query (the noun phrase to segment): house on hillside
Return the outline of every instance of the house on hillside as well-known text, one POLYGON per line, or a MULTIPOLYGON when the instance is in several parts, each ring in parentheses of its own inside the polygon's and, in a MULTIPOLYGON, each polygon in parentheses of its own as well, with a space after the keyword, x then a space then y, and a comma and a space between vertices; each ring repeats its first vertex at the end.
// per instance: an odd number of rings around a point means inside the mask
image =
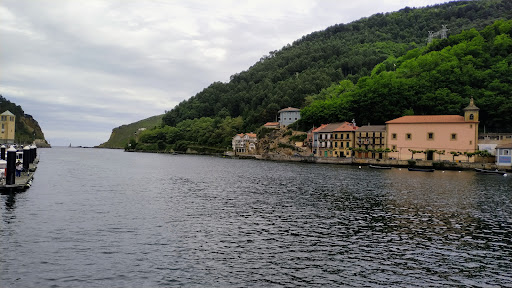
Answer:
POLYGON ((232 147, 234 152, 236 153, 240 153, 244 154, 254 152, 256 148, 257 136, 255 133, 248 133, 244 134, 242 133, 234 136, 232 140, 232 147))
POLYGON ((295 122, 300 119, 300 112, 301 110, 296 108, 288 107, 289 108, 285 108, 278 111, 279 122, 280 126, 287 126, 295 122))
POLYGON ((16 116, 8 110, 7 110, 1 114, 0 115, 1 132, 0 133, 0 142, 3 143, 13 144, 15 141, 15 120, 16 116))
MULTIPOLYGON (((477 151, 479 115, 479 108, 474 105, 472 98, 469 105, 464 110, 464 116, 456 115, 423 115, 405 116, 395 119, 386 122, 387 138, 387 147, 398 152, 391 152, 388 156, 402 160, 410 159, 412 158, 422 160, 447 160, 451 161, 453 156, 450 152, 458 152, 460 153, 477 151), (423 151, 416 155, 411 151, 423 151)), ((465 156, 460 156, 454 160, 468 160, 465 156)), ((474 161, 474 158, 470 158, 469 161, 474 161)))
POLYGON ((278 122, 267 122, 267 123, 263 125, 266 128, 272 129, 276 129, 280 128, 280 123, 278 122))

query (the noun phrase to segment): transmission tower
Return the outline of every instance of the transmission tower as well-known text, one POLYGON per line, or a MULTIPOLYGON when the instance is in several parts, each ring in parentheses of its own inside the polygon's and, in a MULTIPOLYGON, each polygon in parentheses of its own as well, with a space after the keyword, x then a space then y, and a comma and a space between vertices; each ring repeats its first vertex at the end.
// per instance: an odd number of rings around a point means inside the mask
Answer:
POLYGON ((427 40, 428 44, 432 43, 433 39, 434 38, 439 36, 442 39, 446 39, 447 37, 447 33, 449 29, 448 30, 447 25, 442 25, 442 29, 436 32, 430 31, 428 31, 429 35, 427 40))

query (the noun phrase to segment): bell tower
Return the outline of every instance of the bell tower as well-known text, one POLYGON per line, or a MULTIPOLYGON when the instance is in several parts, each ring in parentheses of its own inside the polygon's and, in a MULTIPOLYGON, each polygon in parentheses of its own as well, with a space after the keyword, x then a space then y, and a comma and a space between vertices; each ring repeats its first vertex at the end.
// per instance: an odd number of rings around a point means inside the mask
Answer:
POLYGON ((476 106, 474 105, 474 101, 472 97, 470 100, 470 104, 465 108, 463 109, 464 113, 464 118, 466 122, 479 122, 479 111, 480 109, 476 106))
POLYGON ((464 113, 464 118, 466 123, 469 123, 469 128, 474 130, 474 139, 470 141, 470 145, 473 145, 473 148, 476 152, 478 149, 478 131, 479 115, 479 111, 480 109, 476 106, 474 105, 474 101, 471 97, 469 105, 465 108, 463 109, 464 113))

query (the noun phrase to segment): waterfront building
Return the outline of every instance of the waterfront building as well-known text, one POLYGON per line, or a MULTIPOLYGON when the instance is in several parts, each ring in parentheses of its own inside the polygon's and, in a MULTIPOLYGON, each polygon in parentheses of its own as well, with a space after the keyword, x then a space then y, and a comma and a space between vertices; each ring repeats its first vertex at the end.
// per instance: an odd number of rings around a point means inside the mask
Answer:
POLYGON ((512 144, 512 133, 487 133, 483 132, 485 133, 479 133, 478 142, 478 149, 482 151, 483 150, 487 150, 490 154, 498 156, 497 155, 496 150, 495 150, 498 145, 511 144, 512 144))
POLYGON ((0 135, 0 142, 4 143, 13 144, 15 141, 15 120, 16 116, 8 110, 7 110, 1 114, 0 115, 1 132, 0 135))
POLYGON ((257 135, 254 133, 242 133, 234 136, 232 140, 232 147, 234 152, 239 153, 250 153, 256 150, 257 135))
POLYGON ((510 144, 504 144, 496 146, 496 165, 500 167, 512 168, 512 143, 508 143, 510 144))
POLYGON ((279 124, 282 126, 287 126, 295 122, 300 119, 300 109, 291 107, 287 107, 289 108, 285 108, 278 111, 279 116, 279 124))
MULTIPOLYGON (((405 116, 395 119, 386 122, 387 140, 387 144, 388 148, 397 152, 388 153, 390 157, 402 160, 413 158, 419 160, 452 160, 453 156, 450 152, 458 153, 470 152, 474 152, 478 149, 477 144, 478 140, 479 108, 474 105, 472 98, 469 106, 464 109, 464 116, 456 115, 421 115, 405 116), (412 151, 422 151, 415 155, 412 151)), ((462 155, 455 158, 455 160, 465 160, 473 162, 475 157, 469 159, 462 155)))
POLYGON ((368 125, 359 127, 355 134, 355 149, 356 147, 355 157, 360 158, 365 158, 382 159, 386 158, 385 153, 377 151, 386 149, 386 125, 368 125))
POLYGON ((313 127, 311 131, 312 132, 308 132, 308 138, 312 139, 312 143, 311 148, 312 146, 312 151, 313 155, 317 156, 319 155, 320 141, 320 136, 319 131, 320 131, 327 126, 327 124, 323 124, 316 128, 313 127))
POLYGON ((333 157, 349 157, 353 156, 353 151, 351 150, 354 146, 355 140, 355 131, 359 128, 355 124, 355 122, 351 123, 347 122, 343 122, 340 126, 333 130, 333 141, 332 139, 333 145, 333 157))
POLYGON ((339 122, 337 123, 323 124, 319 127, 313 130, 313 153, 319 157, 339 157, 350 156, 350 152, 347 148, 354 146, 354 131, 358 128, 351 123, 345 122, 339 122))

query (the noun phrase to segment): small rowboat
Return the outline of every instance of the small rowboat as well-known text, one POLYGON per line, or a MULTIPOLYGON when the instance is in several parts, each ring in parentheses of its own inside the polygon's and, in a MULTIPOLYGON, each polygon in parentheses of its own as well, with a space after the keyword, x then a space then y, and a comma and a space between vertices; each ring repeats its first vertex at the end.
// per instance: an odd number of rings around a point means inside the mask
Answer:
POLYGON ((390 169, 393 167, 386 166, 370 165, 369 164, 369 168, 380 169, 390 169))
POLYGON ((475 168, 475 171, 482 174, 491 174, 506 175, 507 173, 508 172, 496 170, 487 170, 483 169, 475 168))
POLYGON ((411 171, 427 172, 434 172, 435 170, 436 169, 420 168, 413 168, 409 167, 408 170, 411 171))

